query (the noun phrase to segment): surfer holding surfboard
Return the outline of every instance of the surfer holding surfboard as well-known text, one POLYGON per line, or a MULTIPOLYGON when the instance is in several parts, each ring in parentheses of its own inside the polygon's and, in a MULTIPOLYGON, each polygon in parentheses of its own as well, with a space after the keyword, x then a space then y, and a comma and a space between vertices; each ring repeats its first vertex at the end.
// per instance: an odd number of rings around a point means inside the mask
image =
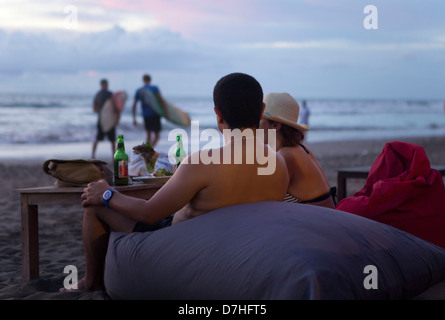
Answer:
POLYGON ((101 89, 96 95, 93 102, 93 108, 94 112, 98 113, 97 131, 96 138, 93 144, 92 157, 94 160, 98 142, 104 140, 105 136, 107 136, 112 145, 112 155, 114 157, 116 141, 116 127, 119 122, 121 114, 124 108, 127 97, 127 93, 124 91, 118 91, 114 93, 108 90, 108 81, 104 79, 100 81, 101 89))
POLYGON ((163 109, 166 110, 166 118, 169 119, 170 117, 167 109, 165 106, 166 104, 162 96, 158 87, 151 84, 151 79, 150 75, 146 74, 143 77, 144 85, 136 91, 134 99, 133 107, 132 111, 133 117, 133 122, 135 126, 137 126, 136 113, 136 109, 138 101, 142 102, 141 103, 142 109, 142 113, 144 120, 144 126, 147 134, 146 139, 153 147, 157 144, 160 136, 160 132, 162 128, 161 123, 161 117, 153 108, 154 104, 160 104, 163 109), (149 94, 152 98, 151 100, 146 98, 149 94))
POLYGON ((147 133, 146 141, 150 142, 152 146, 155 146, 159 139, 159 134, 161 130, 161 117, 174 124, 185 127, 190 126, 191 122, 189 115, 185 112, 168 101, 163 98, 158 87, 151 84, 151 77, 148 75, 144 75, 143 78, 144 86, 138 89, 135 95, 133 107, 133 119, 134 125, 137 125, 136 116, 136 107, 139 100, 142 106, 142 112, 144 119, 145 128, 147 133), (154 133, 154 137, 152 138, 152 132, 154 133))
POLYGON ((98 142, 104 140, 106 135, 111 143, 112 150, 112 154, 114 155, 115 149, 115 145, 116 133, 115 126, 113 126, 104 131, 101 125, 102 110, 104 109, 106 102, 110 100, 112 96, 112 92, 108 90, 108 83, 107 79, 101 79, 100 84, 101 89, 97 93, 94 98, 93 103, 93 108, 94 112, 98 113, 97 130, 95 141, 93 142, 92 155, 92 159, 94 159, 98 142))

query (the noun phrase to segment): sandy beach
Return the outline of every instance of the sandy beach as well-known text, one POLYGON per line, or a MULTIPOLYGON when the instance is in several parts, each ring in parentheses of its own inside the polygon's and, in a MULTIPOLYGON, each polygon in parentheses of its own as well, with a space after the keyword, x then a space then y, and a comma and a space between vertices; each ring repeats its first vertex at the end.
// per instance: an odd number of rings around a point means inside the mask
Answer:
MULTIPOLYGON (((0 231, 0 299, 21 299, 42 300, 46 299, 75 300, 87 299, 92 300, 109 299, 105 292, 81 293, 62 293, 58 291, 63 285, 63 280, 66 276, 63 272, 66 265, 73 265, 78 268, 80 278, 84 272, 84 261, 81 226, 82 220, 82 211, 80 207, 69 205, 39 206, 40 279, 22 283, 21 274, 21 234, 20 201, 19 194, 13 189, 52 185, 56 180, 42 172, 42 159, 30 159, 26 161, 17 161, 13 158, 0 161, 0 168, 3 175, 0 197, 0 214, 1 218, 0 231)), ((319 160, 327 175, 332 185, 336 185, 337 169, 346 167, 371 165, 382 150, 385 143, 393 140, 377 140, 373 141, 350 141, 313 143, 308 145, 319 160)), ((426 138, 405 138, 396 140, 415 143, 422 146, 425 150, 432 165, 445 165, 445 136, 426 138)), ((356 191, 363 187, 365 180, 348 181, 348 195, 352 195, 356 191)))

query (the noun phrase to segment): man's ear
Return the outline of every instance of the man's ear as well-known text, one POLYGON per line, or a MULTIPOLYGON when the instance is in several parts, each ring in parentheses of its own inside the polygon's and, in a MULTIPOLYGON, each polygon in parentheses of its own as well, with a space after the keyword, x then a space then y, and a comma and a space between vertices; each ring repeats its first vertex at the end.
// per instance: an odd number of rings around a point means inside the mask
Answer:
POLYGON ((214 107, 214 111, 216 115, 217 119, 217 123, 220 124, 222 124, 224 121, 223 117, 220 110, 216 107, 214 107))

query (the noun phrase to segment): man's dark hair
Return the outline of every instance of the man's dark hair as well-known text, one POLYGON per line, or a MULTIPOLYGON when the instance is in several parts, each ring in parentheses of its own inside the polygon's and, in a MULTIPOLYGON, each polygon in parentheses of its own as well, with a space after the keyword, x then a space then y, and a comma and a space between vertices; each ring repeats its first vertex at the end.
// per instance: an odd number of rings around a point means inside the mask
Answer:
POLYGON ((146 74, 143 76, 143 81, 146 82, 151 82, 151 78, 150 75, 146 74))
POLYGON ((101 85, 108 84, 108 83, 107 79, 102 79, 100 82, 101 85))
POLYGON ((263 91, 261 86, 256 79, 249 75, 241 73, 231 73, 221 78, 216 84, 214 88, 213 97, 215 107, 219 109, 224 119, 231 129, 240 128, 258 128, 261 116, 263 101, 263 91))

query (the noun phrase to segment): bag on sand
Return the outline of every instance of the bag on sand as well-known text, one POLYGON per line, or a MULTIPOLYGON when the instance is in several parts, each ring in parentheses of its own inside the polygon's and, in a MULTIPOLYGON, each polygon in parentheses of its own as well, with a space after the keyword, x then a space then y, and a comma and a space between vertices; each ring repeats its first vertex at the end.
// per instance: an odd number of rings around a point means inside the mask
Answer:
POLYGON ((108 163, 98 160, 87 160, 81 159, 69 160, 51 159, 44 162, 43 167, 43 171, 47 174, 52 176, 58 180, 54 183, 59 187, 80 186, 86 186, 88 183, 102 179, 105 179, 110 185, 113 180, 113 172, 105 165, 108 163))

